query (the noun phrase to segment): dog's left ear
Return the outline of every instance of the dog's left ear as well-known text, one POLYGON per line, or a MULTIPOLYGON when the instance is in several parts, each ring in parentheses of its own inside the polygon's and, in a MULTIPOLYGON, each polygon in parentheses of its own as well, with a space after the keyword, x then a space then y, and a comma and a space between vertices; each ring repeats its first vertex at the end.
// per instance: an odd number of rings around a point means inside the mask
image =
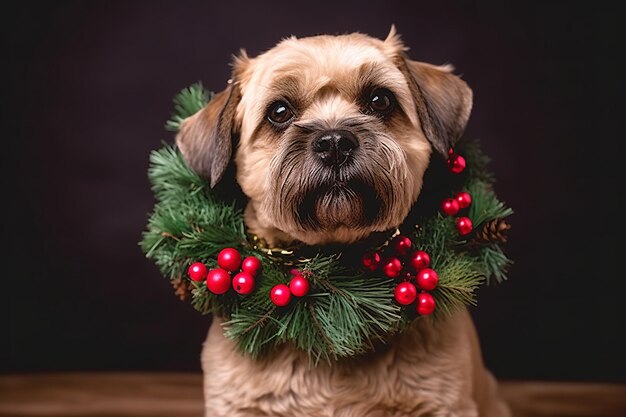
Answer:
POLYGON ((403 52, 398 58, 400 69, 407 79, 415 103, 422 128, 427 138, 436 150, 447 157, 449 148, 453 146, 461 136, 466 126, 471 111, 473 94, 466 82, 452 73, 453 67, 449 65, 439 66, 410 60, 403 52))
POLYGON ((212 100, 202 109, 195 114, 185 119, 176 138, 176 143, 188 165, 201 176, 209 180, 212 189, 220 181, 228 165, 232 155, 234 122, 236 109, 241 97, 238 84, 231 82, 226 89, 216 94, 212 100))

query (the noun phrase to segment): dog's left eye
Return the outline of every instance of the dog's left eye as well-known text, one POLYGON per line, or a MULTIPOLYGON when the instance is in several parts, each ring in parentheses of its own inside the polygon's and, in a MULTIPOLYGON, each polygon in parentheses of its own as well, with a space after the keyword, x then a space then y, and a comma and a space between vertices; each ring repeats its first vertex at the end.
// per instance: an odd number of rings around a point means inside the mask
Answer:
POLYGON ((395 106, 395 97, 392 92, 384 88, 380 88, 373 91, 370 97, 369 108, 373 111, 381 115, 386 115, 390 114, 393 110, 395 106))
POLYGON ((290 107, 286 102, 282 101, 277 101, 272 104, 269 108, 267 118, 268 116, 269 121, 276 125, 283 125, 290 121, 293 118, 294 114, 290 107))

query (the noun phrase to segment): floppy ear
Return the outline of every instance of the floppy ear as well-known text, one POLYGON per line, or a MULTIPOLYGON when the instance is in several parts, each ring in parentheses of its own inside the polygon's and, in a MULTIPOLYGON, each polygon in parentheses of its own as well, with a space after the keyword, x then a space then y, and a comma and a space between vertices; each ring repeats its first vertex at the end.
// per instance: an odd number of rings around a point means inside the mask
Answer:
POLYGON ((212 188, 220 181, 229 163, 232 155, 234 119, 237 105, 241 97, 237 83, 231 83, 225 90, 215 95, 213 99, 201 110, 184 120, 176 137, 176 143, 188 165, 201 176, 208 179, 212 188))
POLYGON ((407 78, 416 106, 422 128, 427 138, 436 150, 447 157, 449 148, 454 145, 461 136, 466 126, 471 111, 473 94, 467 83, 457 76, 452 74, 453 67, 449 65, 443 66, 436 66, 429 64, 410 60, 406 57, 402 57, 399 67, 407 78))

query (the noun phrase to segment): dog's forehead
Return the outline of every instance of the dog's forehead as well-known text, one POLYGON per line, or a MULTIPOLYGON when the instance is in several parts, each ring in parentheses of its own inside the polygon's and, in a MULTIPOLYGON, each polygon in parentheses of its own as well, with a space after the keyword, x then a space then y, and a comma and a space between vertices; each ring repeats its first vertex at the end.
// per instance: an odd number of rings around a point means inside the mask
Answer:
POLYGON ((258 83, 267 85, 267 80, 282 76, 294 75, 313 83, 318 80, 327 80, 340 78, 354 72, 366 65, 384 67, 393 67, 392 62, 394 50, 382 41, 360 34, 349 34, 351 35, 331 36, 325 35, 298 39, 294 37, 283 40, 275 47, 258 57, 252 77, 254 84, 258 83))
POLYGON ((283 41, 267 54, 267 58, 273 59, 272 55, 276 55, 278 59, 285 58, 287 67, 290 63, 298 64, 305 62, 314 63, 317 68, 333 70, 357 67, 367 62, 384 62, 391 57, 385 53, 384 42, 369 37, 353 35, 345 35, 343 36, 320 36, 300 39, 290 38, 283 41))

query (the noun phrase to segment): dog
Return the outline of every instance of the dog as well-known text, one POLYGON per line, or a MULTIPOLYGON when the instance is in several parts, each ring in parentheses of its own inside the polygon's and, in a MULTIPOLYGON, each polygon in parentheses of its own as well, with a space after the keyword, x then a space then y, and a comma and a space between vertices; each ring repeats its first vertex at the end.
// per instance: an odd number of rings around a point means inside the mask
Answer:
MULTIPOLYGON (((438 66, 412 60, 394 26, 384 41, 361 33, 286 38, 267 51, 253 58, 244 51, 234 58, 230 83, 199 112, 184 120, 175 141, 189 166, 216 187, 234 159, 236 181, 248 200, 243 216, 248 230, 273 245, 288 245, 298 241, 308 245, 349 244, 400 225, 419 198, 426 168, 435 153, 446 155, 464 131, 472 106, 472 92, 464 80, 453 74, 452 65, 438 66)), ((510 411, 498 393, 497 381, 484 366, 473 321, 466 309, 461 309, 436 323, 419 319, 406 331, 394 337, 385 347, 359 357, 310 366, 305 353, 286 345, 256 360, 240 354, 233 341, 224 337, 220 317, 214 317, 201 356, 204 379, 206 417, 278 416, 282 417, 485 416, 510 416, 510 411)))

